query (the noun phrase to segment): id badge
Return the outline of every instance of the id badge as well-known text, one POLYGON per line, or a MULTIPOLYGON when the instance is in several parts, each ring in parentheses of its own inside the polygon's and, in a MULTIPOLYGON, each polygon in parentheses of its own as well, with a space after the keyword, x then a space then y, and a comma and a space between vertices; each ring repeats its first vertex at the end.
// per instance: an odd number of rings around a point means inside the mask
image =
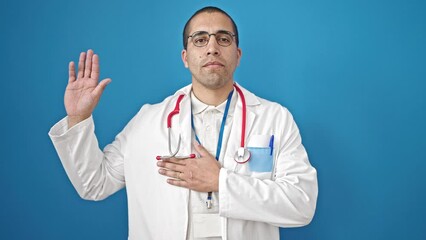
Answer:
POLYGON ((193 229, 194 237, 197 238, 218 237, 222 237, 221 220, 219 214, 194 214, 193 217, 193 229))

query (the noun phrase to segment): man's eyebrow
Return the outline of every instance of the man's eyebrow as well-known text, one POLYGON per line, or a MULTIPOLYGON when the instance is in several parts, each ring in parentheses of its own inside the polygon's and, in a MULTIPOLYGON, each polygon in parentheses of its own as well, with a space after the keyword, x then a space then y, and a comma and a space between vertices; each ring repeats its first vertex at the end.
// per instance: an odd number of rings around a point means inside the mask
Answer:
MULTIPOLYGON (((232 30, 229 30, 222 29, 218 30, 215 32, 211 32, 214 33, 226 33, 224 32, 229 33, 227 32, 234 34, 232 30)), ((191 32, 193 33, 188 35, 190 36, 196 33, 207 33, 211 34, 210 32, 203 30, 200 30, 198 31, 191 32)))
POLYGON ((235 34, 230 30, 220 30, 216 31, 216 33, 230 33, 235 34))

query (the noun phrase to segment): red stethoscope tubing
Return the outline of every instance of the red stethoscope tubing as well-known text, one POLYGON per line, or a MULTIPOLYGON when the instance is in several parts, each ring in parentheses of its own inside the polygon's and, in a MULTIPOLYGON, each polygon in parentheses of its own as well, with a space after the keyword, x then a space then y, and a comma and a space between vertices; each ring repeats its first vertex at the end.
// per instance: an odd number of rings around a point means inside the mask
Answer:
POLYGON ((241 89, 235 84, 234 85, 234 86, 239 94, 241 98, 242 106, 242 129, 241 136, 240 147, 243 148, 244 148, 245 144, 245 140, 246 122, 246 103, 244 94, 243 94, 241 89))
POLYGON ((174 109, 172 112, 170 112, 167 118, 167 128, 171 128, 172 117, 177 114, 179 114, 180 110, 180 103, 185 95, 183 95, 183 94, 179 96, 174 109))

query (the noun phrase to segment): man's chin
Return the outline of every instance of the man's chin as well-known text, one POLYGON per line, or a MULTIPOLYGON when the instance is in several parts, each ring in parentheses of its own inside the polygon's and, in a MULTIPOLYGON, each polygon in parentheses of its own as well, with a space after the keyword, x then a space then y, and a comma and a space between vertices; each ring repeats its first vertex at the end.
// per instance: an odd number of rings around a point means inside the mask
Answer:
POLYGON ((203 79, 204 80, 199 80, 199 83, 204 86, 204 87, 208 89, 215 90, 219 89, 226 85, 226 84, 228 81, 221 77, 215 76, 215 77, 203 79))

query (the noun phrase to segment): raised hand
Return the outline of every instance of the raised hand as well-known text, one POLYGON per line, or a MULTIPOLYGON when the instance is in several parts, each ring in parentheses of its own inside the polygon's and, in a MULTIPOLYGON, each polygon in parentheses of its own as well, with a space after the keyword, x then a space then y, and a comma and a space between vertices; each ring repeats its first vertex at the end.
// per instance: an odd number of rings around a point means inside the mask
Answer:
POLYGON ((90 117, 100 98, 105 88, 111 81, 111 79, 107 78, 99 82, 99 58, 97 54, 94 54, 92 50, 88 50, 87 53, 83 52, 80 54, 77 77, 76 79, 75 64, 71 61, 69 64, 69 81, 65 91, 64 102, 68 118, 68 127, 70 128, 76 124, 90 117))

